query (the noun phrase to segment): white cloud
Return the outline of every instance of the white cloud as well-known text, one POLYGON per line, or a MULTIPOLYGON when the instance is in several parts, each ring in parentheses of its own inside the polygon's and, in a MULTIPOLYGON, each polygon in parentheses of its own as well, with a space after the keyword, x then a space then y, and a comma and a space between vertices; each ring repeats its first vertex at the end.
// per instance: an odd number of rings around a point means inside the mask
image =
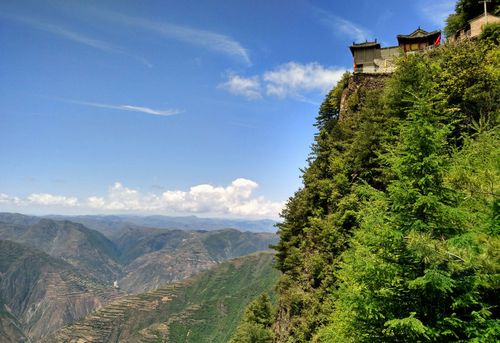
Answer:
POLYGON ((302 92, 318 91, 325 92, 332 88, 341 77, 346 69, 338 68, 328 68, 316 63, 301 64, 294 62, 290 62, 278 67, 277 69, 264 73, 263 78, 266 83, 266 94, 281 97, 300 94, 302 92))
POLYGON ((299 100, 304 100, 304 93, 317 92, 328 92, 342 76, 347 69, 335 67, 326 67, 314 62, 305 64, 294 62, 289 62, 279 66, 272 70, 266 71, 260 76, 245 77, 234 74, 230 74, 227 80, 217 87, 226 90, 233 94, 245 96, 250 99, 256 99, 262 96, 260 90, 261 82, 265 88, 266 95, 280 97, 293 97, 299 100))
POLYGON ((7 205, 23 205, 24 202, 21 199, 17 197, 10 196, 4 193, 0 193, 0 204, 7 205))
POLYGON ((157 33, 167 38, 176 40, 200 47, 238 59, 247 65, 251 65, 251 61, 247 51, 239 42, 226 35, 207 30, 203 30, 187 26, 183 26, 164 22, 157 22, 140 18, 133 17, 101 10, 98 14, 109 20, 121 23, 125 25, 130 26, 157 33))
POLYGON ((62 100, 69 102, 81 105, 89 106, 93 107, 110 109, 126 111, 138 112, 153 115, 164 116, 168 116, 178 114, 182 112, 181 110, 177 109, 153 109, 148 107, 127 105, 116 105, 99 103, 80 101, 66 100, 62 100))
POLYGON ((417 8, 423 16, 433 24, 440 28, 444 27, 446 18, 448 17, 448 15, 454 12, 456 1, 454 0, 421 0, 415 4, 417 8))
POLYGON ((314 8, 314 12, 318 15, 321 23, 331 29, 334 34, 340 37, 346 37, 355 41, 359 42, 367 40, 372 39, 372 35, 371 31, 367 29, 360 25, 346 19, 335 15, 319 8, 314 8))
POLYGON ((33 209, 50 208, 52 212, 56 210, 71 209, 80 213, 121 213, 125 212, 140 213, 171 214, 199 214, 256 218, 277 218, 283 207, 284 202, 273 202, 261 196, 255 196, 254 193, 258 186, 257 182, 239 177, 226 186, 216 186, 209 184, 201 184, 193 186, 186 190, 169 190, 159 193, 142 192, 138 190, 127 187, 120 182, 115 182, 108 190, 107 194, 103 196, 92 196, 82 199, 71 196, 55 195, 47 193, 34 193, 23 199, 0 193, 0 205, 11 210, 21 207, 28 210, 33 209))
POLYGON ((230 74, 227 81, 219 85, 218 88, 226 90, 233 94, 238 95, 244 96, 250 99, 256 99, 261 98, 260 85, 259 77, 255 76, 247 78, 234 74, 230 74))
POLYGON ((253 192, 258 186, 257 182, 239 177, 226 187, 203 184, 190 187, 189 191, 173 190, 166 191, 160 194, 144 193, 128 188, 117 182, 110 188, 107 197, 89 197, 86 203, 88 207, 99 210, 114 211, 166 212, 171 213, 199 213, 253 217, 277 217, 283 206, 282 203, 269 201, 262 197, 253 197, 253 192))
POLYGON ((53 206, 55 205, 67 207, 74 207, 79 206, 78 198, 73 197, 69 197, 58 195, 54 195, 46 193, 34 193, 29 195, 27 199, 29 203, 38 205, 53 206))

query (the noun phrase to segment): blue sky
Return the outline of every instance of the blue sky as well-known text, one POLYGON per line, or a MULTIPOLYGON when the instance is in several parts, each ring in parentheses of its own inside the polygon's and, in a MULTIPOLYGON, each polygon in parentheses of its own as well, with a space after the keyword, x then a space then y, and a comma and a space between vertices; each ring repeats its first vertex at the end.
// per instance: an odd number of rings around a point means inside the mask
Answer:
POLYGON ((398 33, 410 33, 419 26, 430 31, 442 28, 444 19, 453 9, 454 1, 442 0, 275 1, 192 1, 148 0, 140 1, 2 0, 0 4, 0 157, 0 210, 39 214, 54 213, 70 214, 101 213, 192 214, 211 216, 276 218, 283 204, 301 185, 300 168, 304 168, 315 131, 313 125, 318 108, 326 93, 352 64, 348 45, 353 42, 376 38, 386 45, 394 45, 398 33))

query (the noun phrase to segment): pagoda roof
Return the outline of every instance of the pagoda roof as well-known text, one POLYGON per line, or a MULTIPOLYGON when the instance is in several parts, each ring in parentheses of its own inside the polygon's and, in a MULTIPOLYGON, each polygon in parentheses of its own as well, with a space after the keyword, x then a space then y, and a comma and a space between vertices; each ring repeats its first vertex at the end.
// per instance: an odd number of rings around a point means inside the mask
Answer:
POLYGON ((441 33, 439 30, 428 32, 418 27, 415 31, 407 35, 397 35, 398 42, 405 41, 418 40, 423 38, 436 39, 441 33))
POLYGON ((379 44, 376 40, 371 42, 367 41, 362 43, 354 43, 349 47, 351 51, 351 53, 354 53, 354 50, 359 49, 369 48, 373 48, 380 49, 381 47, 380 42, 379 44))

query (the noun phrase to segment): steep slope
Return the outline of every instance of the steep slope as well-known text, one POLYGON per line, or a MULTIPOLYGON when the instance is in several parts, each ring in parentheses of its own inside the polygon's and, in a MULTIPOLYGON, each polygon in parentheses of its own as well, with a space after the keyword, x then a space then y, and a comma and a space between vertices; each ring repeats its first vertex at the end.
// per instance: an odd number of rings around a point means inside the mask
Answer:
POLYGON ((28 342, 30 341, 22 329, 22 326, 16 318, 10 312, 8 308, 0 299, 0 342, 7 343, 13 343, 28 342))
MULTIPOLYGON (((20 221, 18 214, 14 223, 10 223, 0 222, 0 239, 15 241, 35 248, 43 251, 51 256, 61 258, 72 265, 83 273, 90 275, 107 282, 111 282, 117 279, 122 267, 117 263, 118 252, 113 243, 104 236, 98 232, 87 228, 80 224, 67 221, 56 221, 48 219, 41 219, 37 221, 32 220, 33 217, 26 217, 25 221, 20 221)), ((3 220, 9 220, 4 215, 3 220)))
POLYGON ((118 240, 118 246, 122 247, 124 253, 123 258, 125 262, 132 261, 124 267, 125 276, 119 280, 120 287, 126 291, 136 293, 154 289, 165 283, 184 279, 228 259, 259 251, 268 250, 268 246, 277 242, 277 235, 265 233, 257 234, 227 229, 218 231, 202 232, 190 232, 178 230, 132 230, 118 240))
POLYGON ((15 242, 0 240, 0 298, 4 301, 10 316, 15 318, 21 324, 21 328, 31 339, 35 340, 74 320, 86 315, 117 297, 119 293, 115 290, 105 286, 97 281, 81 275, 70 264, 15 242))
POLYGON ((261 293, 271 291, 278 277, 278 272, 272 267, 273 255, 269 253, 260 253, 235 259, 224 263, 191 279, 169 285, 148 293, 122 298, 80 321, 62 329, 49 338, 44 342, 116 342, 119 337, 119 342, 227 342, 233 333, 246 305, 261 293))

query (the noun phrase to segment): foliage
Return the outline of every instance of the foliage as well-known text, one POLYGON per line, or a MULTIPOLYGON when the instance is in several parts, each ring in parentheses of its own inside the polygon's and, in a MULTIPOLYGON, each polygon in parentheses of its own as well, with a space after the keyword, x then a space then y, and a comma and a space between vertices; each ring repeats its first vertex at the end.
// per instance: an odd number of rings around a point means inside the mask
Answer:
MULTIPOLYGON (((477 207, 463 206, 463 195, 458 187, 453 188, 444 181, 451 162, 446 138, 449 132, 449 125, 439 123, 436 116, 443 111, 431 98, 417 98, 402 125, 399 142, 386 158, 397 176, 390 184, 386 193, 369 190, 373 194, 363 207, 361 229, 355 233, 351 248, 343 254, 342 267, 338 273, 339 284, 331 322, 321 330, 319 337, 325 342, 397 342, 409 340, 442 342, 471 340, 486 341, 500 338, 497 328, 500 323, 491 311, 494 304, 493 293, 500 286, 495 276, 500 270, 500 264, 496 255, 500 242, 497 236, 488 236, 489 244, 484 244, 494 215, 488 208, 491 204, 485 202, 481 212, 486 216, 477 216, 477 207)), ((491 165, 492 152, 485 154, 491 165)), ((465 162, 455 166, 462 172, 465 162)), ((476 165, 475 155, 468 163, 476 165)), ((499 174, 500 168, 487 171, 499 174)), ((500 138, 496 132, 495 142, 500 138)), ((463 148, 462 152, 472 147, 463 148)))
POLYGON ((273 308, 269 298, 266 294, 263 294, 248 305, 244 315, 230 342, 231 343, 273 343, 273 333, 271 327, 274 321, 274 317, 273 308))
MULTIPOLYGON (((488 29, 480 40, 445 45, 423 54, 407 55, 399 61, 397 70, 383 82, 372 76, 345 76, 326 97, 317 119, 318 130, 303 176, 303 185, 288 202, 282 214, 283 220, 279 227, 280 242, 276 245, 278 267, 283 273, 278 286, 279 295, 274 338, 278 342, 378 342, 470 340, 480 342, 494 341, 499 334, 498 310, 494 295, 499 286, 498 232, 499 222, 498 176, 500 172, 498 140, 500 51, 494 29, 488 29)), ((471 15, 465 0, 456 5, 467 15, 471 15)))

